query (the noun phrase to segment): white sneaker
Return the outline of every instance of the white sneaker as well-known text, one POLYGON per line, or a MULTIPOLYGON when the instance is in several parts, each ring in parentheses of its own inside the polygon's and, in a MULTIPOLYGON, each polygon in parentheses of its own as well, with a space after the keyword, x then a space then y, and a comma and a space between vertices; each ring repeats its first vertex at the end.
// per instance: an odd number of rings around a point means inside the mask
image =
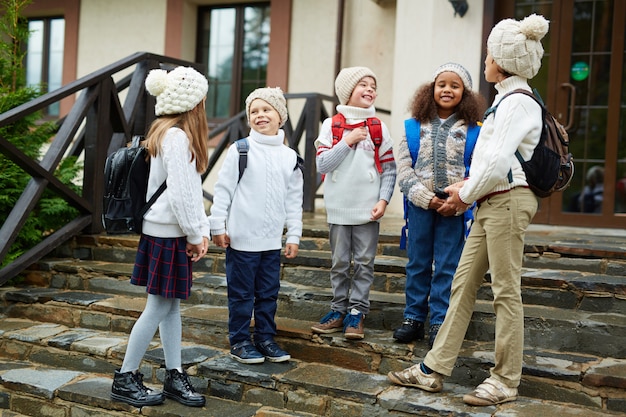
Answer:
POLYGON ((488 406, 516 400, 518 392, 517 388, 512 388, 495 379, 490 377, 485 380, 481 384, 477 386, 475 390, 463 396, 463 400, 466 404, 478 406, 488 406))
POLYGON ((443 388, 443 382, 444 376, 435 372, 428 374, 424 373, 420 368, 420 364, 416 364, 400 372, 389 372, 388 375, 389 380, 393 383, 399 385, 418 388, 430 392, 440 392, 443 388))

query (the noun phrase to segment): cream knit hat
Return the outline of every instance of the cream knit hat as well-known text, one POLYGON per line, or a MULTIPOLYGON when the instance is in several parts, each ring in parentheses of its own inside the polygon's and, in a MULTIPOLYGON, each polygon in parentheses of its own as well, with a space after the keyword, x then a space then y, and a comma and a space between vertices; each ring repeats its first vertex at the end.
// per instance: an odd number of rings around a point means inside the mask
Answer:
POLYGON ((461 65, 453 62, 449 62, 438 67, 436 71, 434 72, 432 80, 435 81, 440 74, 444 72, 453 72, 459 76, 464 84, 464 88, 468 90, 472 90, 472 80, 471 76, 467 70, 461 65))
POLYGON ((354 89, 361 79, 367 76, 371 77, 376 81, 376 76, 368 67, 349 67, 341 70, 337 76, 335 82, 335 91, 341 105, 346 105, 350 98, 354 89))
POLYGON ((533 78, 539 71, 544 50, 540 41, 548 33, 549 23, 543 16, 532 14, 520 21, 509 19, 501 20, 492 30, 487 41, 488 50, 498 66, 510 74, 517 75, 529 79, 533 78))
POLYGON ((259 88, 250 93, 246 100, 246 113, 249 124, 250 120, 250 107, 252 102, 256 99, 262 99, 272 106, 278 113, 280 117, 280 128, 284 125, 288 119, 288 113, 286 105, 286 100, 282 91, 279 87, 272 88, 268 87, 263 88, 259 88))
POLYGON ((147 91, 156 98, 155 112, 156 116, 165 115, 180 114, 191 110, 197 106, 203 99, 206 95, 208 90, 208 82, 206 77, 191 67, 184 67, 180 66, 169 72, 162 69, 155 69, 150 71, 146 77, 145 84, 147 91))

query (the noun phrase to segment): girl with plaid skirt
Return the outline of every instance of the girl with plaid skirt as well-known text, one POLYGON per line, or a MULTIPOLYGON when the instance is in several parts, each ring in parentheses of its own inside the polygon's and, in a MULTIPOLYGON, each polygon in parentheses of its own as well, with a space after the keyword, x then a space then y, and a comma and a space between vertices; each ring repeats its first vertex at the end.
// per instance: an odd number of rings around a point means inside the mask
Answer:
POLYGON ((204 105, 208 86, 207 78, 192 68, 179 66, 170 72, 160 69, 151 70, 145 81, 147 92, 156 97, 155 118, 143 143, 151 157, 147 196, 148 200, 165 180, 168 187, 145 214, 131 284, 145 286, 148 294, 145 308, 132 329, 121 369, 115 372, 111 395, 114 400, 122 401, 137 407, 162 404, 166 396, 185 405, 203 407, 206 398, 195 391, 186 372, 182 369, 181 352, 182 327, 179 302, 189 297, 192 284, 192 264, 202 258, 207 252, 210 234, 209 223, 204 209, 201 174, 206 170, 208 163, 208 127, 204 105), (165 359, 166 372, 163 393, 147 387, 142 383, 143 375, 137 370, 158 328, 165 359))

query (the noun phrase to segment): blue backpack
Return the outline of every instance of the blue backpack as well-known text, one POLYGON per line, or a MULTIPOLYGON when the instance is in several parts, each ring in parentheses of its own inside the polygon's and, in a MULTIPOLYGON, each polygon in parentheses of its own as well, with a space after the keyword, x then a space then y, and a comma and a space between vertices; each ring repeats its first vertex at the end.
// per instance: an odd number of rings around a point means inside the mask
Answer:
MULTIPOLYGON (((419 152, 420 142, 420 129, 421 125, 419 121, 414 118, 405 119, 405 131, 407 143, 412 159, 412 167, 414 167, 419 152)), ((469 126, 466 139, 464 155, 465 177, 469 175, 470 164, 472 155, 480 130, 480 125, 474 124, 469 126)), ((408 199, 404 195, 404 214, 405 224, 402 228, 400 242, 400 249, 406 249, 407 236, 408 230, 408 199)), ((464 217, 466 224, 466 237, 469 232, 469 230, 473 216, 472 206, 464 213, 464 217)))

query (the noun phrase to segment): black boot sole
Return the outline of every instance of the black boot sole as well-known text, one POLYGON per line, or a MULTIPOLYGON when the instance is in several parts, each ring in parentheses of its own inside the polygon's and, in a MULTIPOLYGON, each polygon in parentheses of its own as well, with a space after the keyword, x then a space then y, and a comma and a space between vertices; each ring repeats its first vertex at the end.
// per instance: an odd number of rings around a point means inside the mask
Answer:
POLYGON ((188 400, 176 395, 172 393, 169 393, 164 391, 163 394, 168 398, 176 401, 184 405, 194 407, 202 407, 206 404, 206 399, 203 397, 201 397, 197 400, 188 400))
POLYGON ((117 401, 123 402, 139 408, 146 406, 160 405, 164 402, 164 398, 147 401, 141 401, 132 399, 119 394, 111 393, 111 398, 117 401))

